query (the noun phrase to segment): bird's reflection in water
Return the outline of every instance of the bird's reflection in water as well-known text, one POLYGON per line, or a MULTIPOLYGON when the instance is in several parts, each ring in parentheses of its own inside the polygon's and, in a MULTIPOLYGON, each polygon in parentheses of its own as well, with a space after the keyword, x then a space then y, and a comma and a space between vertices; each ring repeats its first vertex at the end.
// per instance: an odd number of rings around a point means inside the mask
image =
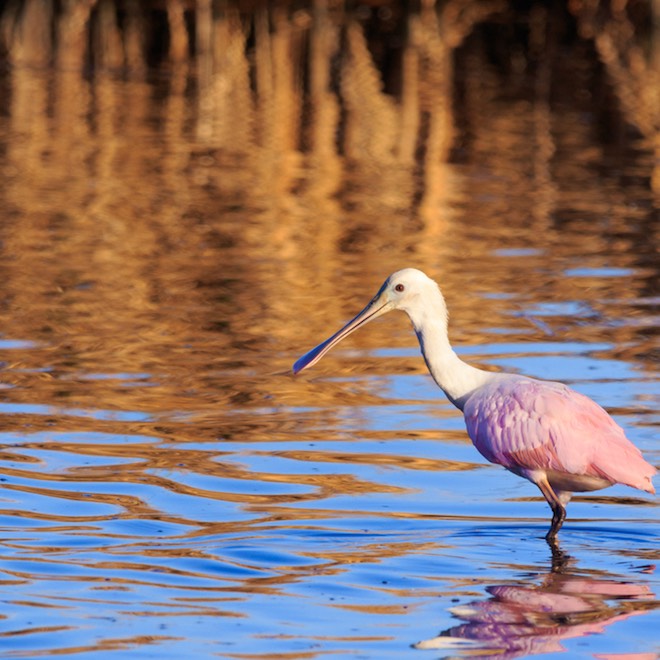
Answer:
MULTIPOLYGON (((565 651, 561 640, 601 633, 611 624, 641 613, 655 606, 654 594, 648 586, 606 576, 593 577, 575 569, 575 560, 563 552, 556 543, 549 543, 552 554, 551 570, 547 573, 534 576, 534 584, 501 584, 488 587, 489 598, 450 608, 453 615, 465 622, 444 631, 434 638, 422 641, 414 645, 418 649, 462 650, 466 655, 478 654, 482 658, 495 658, 503 660, 544 653, 565 651)), ((634 653, 624 656, 638 660, 656 659, 655 653, 634 653)), ((655 566, 648 566, 650 572, 655 566)))

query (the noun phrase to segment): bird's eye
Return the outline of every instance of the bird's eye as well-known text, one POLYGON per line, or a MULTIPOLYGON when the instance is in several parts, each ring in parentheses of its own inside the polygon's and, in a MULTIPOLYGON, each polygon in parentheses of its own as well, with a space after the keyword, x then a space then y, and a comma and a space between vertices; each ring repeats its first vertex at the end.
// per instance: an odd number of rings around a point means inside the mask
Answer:
POLYGON ((402 293, 405 289, 404 285, 402 284, 397 284, 394 288, 396 292, 402 293))

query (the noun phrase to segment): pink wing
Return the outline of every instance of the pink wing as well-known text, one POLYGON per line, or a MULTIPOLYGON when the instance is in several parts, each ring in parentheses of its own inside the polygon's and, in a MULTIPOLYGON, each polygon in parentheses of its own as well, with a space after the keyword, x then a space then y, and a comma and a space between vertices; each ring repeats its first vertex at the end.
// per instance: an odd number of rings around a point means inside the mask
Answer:
POLYGON ((500 464, 509 469, 554 470, 564 473, 597 477, 655 493, 651 479, 656 470, 643 459, 640 452, 625 436, 623 431, 604 409, 587 397, 559 383, 507 375, 495 379, 481 388, 470 397, 464 407, 465 420, 469 436, 480 453, 491 462, 500 464))

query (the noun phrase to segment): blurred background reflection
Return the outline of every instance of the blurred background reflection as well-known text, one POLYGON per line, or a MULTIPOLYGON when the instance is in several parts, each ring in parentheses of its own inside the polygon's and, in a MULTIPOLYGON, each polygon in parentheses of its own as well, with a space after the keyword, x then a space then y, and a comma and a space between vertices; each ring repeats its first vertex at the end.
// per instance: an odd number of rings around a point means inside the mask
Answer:
POLYGON ((422 647, 500 658, 568 651, 572 657, 650 657, 658 652, 658 501, 621 487, 575 499, 561 541, 570 558, 559 565, 543 541, 548 511, 534 489, 483 461, 467 440, 461 418, 430 381, 405 318, 390 318, 354 336, 312 373, 293 379, 291 362, 360 310, 388 273, 404 266, 419 267, 441 282, 452 316, 451 335, 462 356, 480 366, 563 380, 605 405, 652 464, 659 465, 656 369, 660 192, 660 6, 656 0, 338 2, 237 2, 229 0, 6 0, 0 6, 0 638, 6 657, 78 656, 308 658, 331 654, 379 658, 419 655, 422 647))

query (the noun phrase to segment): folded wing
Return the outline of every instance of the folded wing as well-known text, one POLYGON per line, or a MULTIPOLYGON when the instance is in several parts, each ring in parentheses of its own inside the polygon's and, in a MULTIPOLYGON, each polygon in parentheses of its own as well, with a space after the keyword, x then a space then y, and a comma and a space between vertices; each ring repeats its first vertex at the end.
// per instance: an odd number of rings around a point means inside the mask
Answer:
POLYGON ((655 492, 650 479, 657 470, 644 460, 640 452, 625 436, 623 431, 603 408, 587 397, 562 384, 523 377, 506 375, 495 379, 475 392, 466 402, 464 412, 468 433, 475 446, 485 458, 514 471, 535 470, 539 469, 604 479, 613 483, 621 483, 650 492, 655 492))

